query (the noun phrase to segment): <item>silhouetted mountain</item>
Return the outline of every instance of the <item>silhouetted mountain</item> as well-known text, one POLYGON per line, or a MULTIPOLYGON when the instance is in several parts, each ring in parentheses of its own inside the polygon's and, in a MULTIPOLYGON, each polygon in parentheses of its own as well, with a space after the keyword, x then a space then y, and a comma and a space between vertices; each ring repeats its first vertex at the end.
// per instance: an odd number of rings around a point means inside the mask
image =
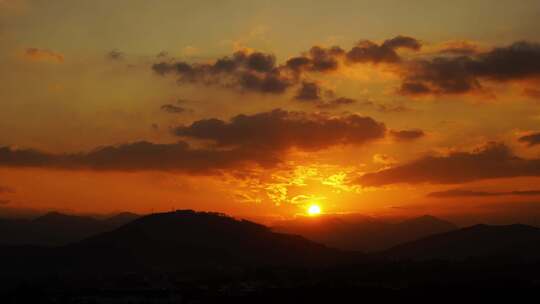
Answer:
POLYGON ((128 212, 122 212, 108 218, 103 219, 102 222, 106 223, 107 224, 111 227, 119 227, 137 219, 142 216, 137 214, 128 212))
MULTIPOLYGON (((103 233, 63 247, 51 248, 48 252, 42 248, 37 249, 38 254, 25 252, 27 259, 22 265, 8 265, 14 269, 27 268, 60 271, 120 272, 125 271, 148 270, 186 271, 190 269, 197 271, 268 265, 295 266, 320 266, 339 263, 350 257, 359 257, 359 254, 347 254, 307 240, 299 236, 276 233, 264 226, 243 220, 237 220, 221 214, 198 212, 188 210, 166 213, 154 214, 142 217, 112 231, 103 233), (29 260, 37 261, 34 265, 28 264, 29 260)), ((5 250, 0 260, 7 261, 15 255, 19 255, 18 249, 12 247, 5 250)))
MULTIPOLYGON (((505 290, 513 292, 538 291, 540 229, 522 225, 502 226, 490 226, 480 225, 432 236, 371 256, 331 249, 298 236, 276 233, 265 226, 216 213, 196 212, 188 210, 144 216, 111 231, 99 234, 78 242, 60 247, 6 246, 0 249, 0 299, 7 298, 9 303, 138 303, 155 302, 168 303, 247 303, 304 302, 306 294, 310 295, 308 302, 343 302, 359 295, 365 300, 389 297, 394 301, 407 296, 435 298, 441 294, 462 294, 480 290, 505 290), (537 261, 513 259, 509 261, 508 256, 535 257, 537 261), (453 260, 412 261, 408 258, 432 259, 448 258, 453 260), (459 260, 473 255, 481 258, 459 260), (378 256, 402 259, 389 260, 378 256)), ((410 231, 439 225, 440 221, 431 217, 423 217, 393 225, 407 227, 410 231)), ((350 224, 342 219, 322 218, 318 220, 336 229, 350 224)), ((73 220, 53 213, 40 221, 64 222, 73 220)), ((375 222, 370 217, 356 221, 375 222)), ((378 222, 372 225, 390 225, 378 222)))
POLYGON ((51 212, 31 220, 16 220, 4 219, 0 220, 0 244, 5 245, 32 245, 55 246, 64 245, 69 243, 78 241, 93 235, 111 230, 127 223, 137 218, 137 215, 129 213, 123 213, 101 220, 92 217, 82 216, 68 215, 56 212, 51 212))
POLYGON ((317 217, 303 217, 288 221, 283 221, 278 223, 274 226, 274 230, 287 233, 297 234, 328 246, 345 250, 356 250, 366 252, 378 251, 390 248, 396 245, 418 239, 430 235, 455 230, 458 228, 451 223, 427 215, 397 223, 388 223, 382 220, 363 216, 328 215, 317 217))
POLYGON ((383 255, 392 258, 422 260, 439 259, 460 260, 468 258, 480 257, 485 258, 495 258, 528 259, 540 260, 540 228, 524 225, 516 224, 514 225, 500 226, 478 225, 432 236, 397 246, 386 251, 383 255))

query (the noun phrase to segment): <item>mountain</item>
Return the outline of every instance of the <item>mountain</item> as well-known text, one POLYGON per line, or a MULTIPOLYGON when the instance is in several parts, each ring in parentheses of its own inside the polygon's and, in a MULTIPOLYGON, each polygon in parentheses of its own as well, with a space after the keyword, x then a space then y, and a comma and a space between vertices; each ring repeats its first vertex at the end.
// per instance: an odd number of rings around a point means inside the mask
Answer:
MULTIPOLYGON (((265 226, 215 213, 184 210, 143 216, 117 228, 68 245, 53 247, 25 246, 0 246, 0 297, 8 292, 14 303, 90 302, 180 302, 238 303, 239 297, 249 296, 242 303, 272 303, 277 301, 302 302, 300 295, 311 295, 310 302, 335 301, 335 295, 353 296, 360 294, 363 298, 378 299, 386 295, 396 296, 391 300, 403 299, 402 295, 435 296, 475 290, 511 290, 514 297, 516 291, 539 290, 538 278, 540 250, 540 229, 524 225, 496 226, 479 225, 431 236, 370 255, 333 249, 298 236, 278 233, 265 226), (508 260, 508 256, 528 258, 524 263, 518 259, 508 260), (440 260, 412 261, 411 258, 440 260), (22 297, 31 297, 26 301, 18 301, 22 297), (481 259, 465 259, 470 256, 481 259), (224 297, 229 300, 218 301, 224 297)), ((404 225, 413 231, 440 221, 431 217, 422 217, 392 225, 404 225)), ((322 218, 318 220, 337 229, 349 225, 343 218, 322 218)), ((369 218, 355 218, 357 222, 374 222, 374 227, 389 225, 369 218)), ((41 221, 68 221, 65 217, 52 214, 41 221)))
POLYGON ((238 220, 218 213, 196 212, 189 210, 155 214, 142 217, 114 230, 93 236, 79 242, 56 248, 52 248, 48 251, 38 247, 35 254, 27 247, 9 247, 0 254, 0 261, 20 260, 21 254, 18 250, 24 250, 25 261, 17 265, 9 264, 13 272, 19 272, 21 268, 36 272, 58 271, 81 272, 109 272, 118 273, 142 270, 183 271, 191 270, 202 273, 207 270, 226 269, 266 266, 308 266, 315 267, 339 263, 349 258, 356 258, 361 255, 346 253, 321 245, 298 236, 277 233, 264 226, 244 220, 238 220))
POLYGON ((445 233, 435 235, 404 244, 399 245, 384 252, 384 256, 396 259, 430 260, 434 259, 451 260, 462 260, 468 258, 515 258, 528 260, 532 259, 536 260, 540 259, 540 228, 525 225, 515 224, 503 226, 477 225, 445 233))
POLYGON ((128 212, 123 212, 101 220, 107 225, 116 228, 135 220, 139 218, 141 216, 139 215, 134 213, 128 212))
POLYGON ((292 220, 279 222, 272 228, 276 231, 301 235, 311 240, 324 244, 328 246, 345 250, 354 250, 366 252, 371 252, 384 250, 399 244, 422 238, 429 235, 450 231, 458 229, 455 225, 431 216, 424 216, 407 220, 399 223, 389 223, 382 220, 364 216, 352 215, 327 215, 318 217, 302 217, 292 220))
POLYGON ((131 213, 122 213, 102 220, 85 216, 68 215, 56 212, 51 212, 31 220, 20 220, 0 219, 0 244, 5 245, 32 245, 55 246, 63 245, 83 239, 96 234, 111 230, 136 219, 139 216, 131 213))

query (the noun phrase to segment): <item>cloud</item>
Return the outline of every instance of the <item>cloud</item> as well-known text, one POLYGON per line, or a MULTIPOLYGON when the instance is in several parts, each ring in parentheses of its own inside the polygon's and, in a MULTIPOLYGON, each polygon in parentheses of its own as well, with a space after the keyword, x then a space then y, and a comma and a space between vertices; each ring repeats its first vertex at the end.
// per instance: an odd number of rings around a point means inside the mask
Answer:
POLYGON ((368 173, 360 177, 357 181, 362 186, 381 186, 400 183, 416 184, 421 183, 446 184, 455 184, 487 179, 533 176, 540 176, 540 159, 526 159, 515 156, 506 145, 499 143, 490 143, 485 146, 470 152, 453 152, 447 155, 439 156, 426 156, 411 162, 376 172, 368 173))
POLYGON ((334 92, 330 90, 325 90, 319 86, 319 84, 315 82, 304 81, 301 85, 296 94, 295 99, 302 102, 310 103, 319 109, 328 110, 334 109, 351 104, 356 103, 355 99, 344 97, 334 97, 334 92), (323 95, 325 96, 323 99, 323 95))
POLYGON ((396 36, 398 37, 384 41, 381 45, 368 40, 361 41, 349 51, 347 53, 347 61, 354 63, 372 63, 376 64, 381 63, 397 63, 401 61, 401 57, 397 53, 397 49, 404 48, 418 51, 421 47, 421 43, 417 40, 413 38, 404 36, 396 36))
POLYGON ((55 62, 60 63, 64 62, 64 55, 50 50, 34 48, 27 48, 24 53, 24 57, 30 60, 35 61, 51 61, 55 62))
POLYGON ((295 97, 295 99, 303 101, 319 101, 321 98, 320 94, 321 90, 317 83, 313 82, 303 82, 300 88, 299 88, 295 97))
POLYGON ((51 154, 35 150, 25 150, 0 147, 0 166, 7 167, 31 167, 65 169, 73 170, 80 169, 129 171, 156 170, 180 172, 199 174, 214 174, 224 170, 240 169, 249 165, 259 165, 264 167, 273 166, 280 162, 274 153, 266 151, 257 151, 238 148, 234 149, 219 149, 207 148, 195 149, 190 147, 188 143, 182 142, 167 144, 159 144, 142 141, 114 146, 105 146, 89 152, 70 154, 51 154))
POLYGON ((537 133, 532 133, 527 135, 521 136, 523 137, 518 138, 518 141, 526 144, 530 147, 540 144, 540 132, 535 132, 537 133))
POLYGON ((281 164, 288 151, 294 148, 312 151, 324 149, 335 145, 350 144, 359 145, 384 137, 386 128, 383 124, 368 117, 353 115, 338 117, 310 114, 302 112, 289 112, 277 109, 272 111, 249 115, 238 115, 227 121, 212 119, 199 120, 188 126, 179 127, 174 130, 176 135, 188 139, 212 141, 207 145, 195 148, 185 141, 180 141, 176 143, 160 144, 142 141, 113 146, 106 146, 87 152, 64 154, 55 154, 29 149, 16 149, 9 147, 0 147, 0 167, 29 167, 77 170, 105 170, 128 171, 155 170, 181 172, 191 174, 216 174, 225 171, 244 170, 256 166, 267 168, 281 164))
POLYGON ((428 193, 428 197, 441 198, 467 197, 483 197, 504 196, 536 196, 540 195, 540 190, 517 191, 501 192, 492 192, 478 191, 458 189, 453 189, 444 191, 428 193))
POLYGON ((406 75, 400 89, 400 93, 406 95, 441 94, 460 94, 478 90, 482 87, 476 75, 471 72, 469 67, 474 59, 467 57, 438 57, 431 60, 421 59, 411 62, 406 65, 406 75))
POLYGON ((468 41, 460 40, 462 41, 448 41, 440 45, 438 52, 439 54, 462 55, 474 55, 480 52, 479 47, 476 43, 468 41))
POLYGON ((152 65, 153 71, 160 75, 173 74, 178 75, 180 83, 198 83, 208 85, 219 85, 224 87, 263 93, 272 93, 276 94, 283 93, 291 84, 291 80, 278 69, 275 64, 275 56, 270 54, 266 54, 259 52, 248 53, 247 51, 239 51, 230 56, 224 57, 210 64, 205 63, 197 64, 191 64, 181 61, 171 63, 169 62, 163 62, 152 65))
POLYGON ((10 200, 0 200, 0 205, 6 205, 10 203, 10 200))
POLYGON ((406 48, 417 51, 421 49, 422 44, 417 39, 410 37, 400 35, 391 39, 385 40, 381 47, 389 48, 391 49, 406 48))
POLYGON ((124 53, 120 51, 115 49, 107 53, 107 58, 111 60, 118 61, 124 59, 125 55, 124 53))
POLYGON ((483 88, 482 81, 507 82, 540 77, 540 44, 523 41, 505 47, 495 48, 489 51, 466 56, 450 56, 446 57, 440 56, 430 59, 422 59, 414 60, 403 65, 403 73, 404 77, 400 92, 407 95, 438 94, 460 94, 479 91, 483 88))
POLYGON ((417 129, 413 129, 409 130, 402 130, 396 131, 398 130, 392 130, 389 132, 390 134, 395 140, 400 141, 411 141, 416 140, 425 136, 426 136, 425 132, 423 130, 417 129))
POLYGON ((291 58, 286 61, 285 66, 297 73, 309 71, 314 72, 331 72, 337 70, 339 67, 339 59, 345 55, 345 51, 340 47, 336 46, 329 48, 325 48, 318 46, 314 46, 305 54, 301 56, 291 58))
POLYGON ((183 107, 171 104, 164 104, 159 108, 165 112, 173 114, 178 114, 187 112, 191 112, 192 111, 183 107))
MULTIPOLYGON (((318 46, 314 46, 308 51, 298 56, 291 57, 282 64, 278 64, 274 55, 256 51, 240 50, 229 56, 222 57, 211 63, 190 63, 183 61, 163 61, 155 64, 151 67, 155 73, 162 76, 171 74, 177 76, 180 84, 187 84, 217 85, 225 88, 262 93, 283 94, 291 87, 300 86, 299 90, 314 89, 314 85, 304 85, 313 82, 305 80, 310 73, 330 73, 339 70, 341 64, 345 61, 349 64, 362 63, 396 63, 402 61, 396 50, 403 48, 414 50, 420 50, 421 44, 415 38, 398 36, 384 42, 380 45, 370 41, 363 41, 348 51, 336 46, 327 48, 318 46)), ((301 100, 303 96, 315 97, 314 91, 312 90, 310 95, 299 94, 301 100)))
MULTIPOLYGON (((392 65, 394 70, 401 78, 401 84, 397 92, 403 95, 432 95, 459 94, 485 92, 485 82, 508 82, 540 78, 540 44, 526 41, 516 42, 510 45, 483 51, 474 43, 466 41, 451 41, 438 46, 435 53, 420 53, 414 60, 402 56, 399 52, 402 48, 418 52, 423 44, 415 38, 400 35, 379 43, 368 40, 360 41, 348 51, 339 46, 326 47, 314 46, 304 53, 290 58, 283 63, 277 64, 274 54, 245 50, 240 50, 229 56, 223 57, 212 63, 190 63, 183 61, 164 61, 154 64, 152 68, 159 75, 175 74, 181 84, 187 83, 209 85, 217 85, 225 88, 262 93, 282 94, 292 87, 297 87, 299 98, 305 100, 315 100, 316 94, 315 87, 310 80, 313 73, 333 73, 340 70, 343 65, 368 64, 381 64, 392 65)), ((523 92, 529 96, 535 96, 534 88, 523 92)))
POLYGON ((351 98, 343 97, 338 97, 340 98, 335 98, 330 100, 318 102, 316 105, 318 109, 334 109, 339 107, 348 105, 353 104, 357 102, 357 100, 351 98))
POLYGON ((310 114, 302 112, 290 112, 279 109, 251 115, 240 115, 233 117, 229 122, 217 119, 206 119, 197 121, 188 126, 178 127, 175 131, 176 135, 187 138, 212 141, 219 146, 239 146, 255 148, 263 150, 286 150, 290 148, 297 148, 305 150, 317 150, 336 145, 347 144, 361 144, 384 137, 386 129, 385 125, 369 117, 364 117, 356 115, 351 115, 340 117, 334 117, 318 114, 310 114))

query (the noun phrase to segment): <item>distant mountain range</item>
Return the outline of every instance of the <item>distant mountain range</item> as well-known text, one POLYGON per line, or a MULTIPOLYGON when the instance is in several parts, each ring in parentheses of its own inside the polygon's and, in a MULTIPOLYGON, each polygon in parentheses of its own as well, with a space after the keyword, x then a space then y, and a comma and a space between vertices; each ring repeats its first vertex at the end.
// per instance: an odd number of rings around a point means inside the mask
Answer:
POLYGON ((515 224, 502 226, 477 225, 449 232, 431 236, 407 243, 396 246, 382 253, 383 256, 394 259, 401 260, 405 259, 420 260, 461 260, 469 258, 507 258, 513 260, 540 260, 540 228, 525 225, 515 224))
MULTIPOLYGON (((103 299, 116 299, 120 294, 132 300, 134 296, 151 300, 156 294, 166 300, 174 294, 183 297, 195 294, 197 299, 210 296, 229 297, 233 303, 239 294, 256 296, 256 300, 243 303, 258 303, 281 290, 280 298, 322 292, 329 302, 337 294, 371 294, 375 299, 383 295, 414 292, 424 296, 427 290, 437 295, 442 287, 447 291, 500 288, 507 290, 537 290, 540 284, 537 279, 540 268, 540 228, 522 225, 497 226, 479 225, 436 234, 401 244, 386 250, 367 254, 331 248, 300 236, 276 232, 268 227, 217 213, 183 210, 173 212, 153 214, 130 220, 133 216, 127 214, 103 220, 74 217, 58 214, 50 214, 31 221, 22 221, 34 227, 45 227, 47 236, 53 231, 62 232, 63 238, 72 225, 79 233, 95 231, 96 221, 103 227, 120 226, 68 244, 59 246, 15 245, 0 246, 0 299, 3 292, 9 292, 11 299, 30 297, 28 301, 12 301, 7 303, 46 303, 38 299, 63 299, 67 296, 77 298, 72 302, 81 302, 91 295, 97 304, 103 299), (85 230, 80 227, 92 227, 85 230)), ((322 227, 333 227, 333 232, 345 231, 350 238, 374 234, 369 238, 398 236, 392 241, 401 240, 437 229, 452 228, 445 222, 429 216, 394 224, 373 222, 368 218, 361 219, 362 225, 342 222, 334 218, 321 218, 322 227), (355 236, 349 225, 362 232, 355 236), (368 232, 357 227, 377 227, 368 232), (398 229, 411 229, 407 234, 398 229)), ((350 244, 357 244, 355 238, 350 244)), ((320 299, 314 296, 312 302, 320 299)))
MULTIPOLYGON (((335 264, 361 255, 354 253, 345 253, 308 240, 299 236, 277 233, 264 226, 244 220, 239 220, 217 213, 196 212, 188 210, 148 215, 132 221, 114 230, 102 233, 68 245, 51 248, 24 246, 5 246, 0 253, 0 264, 10 261, 5 267, 19 273, 22 269, 38 272, 57 271, 72 271, 91 272, 97 271, 112 272, 147 270, 179 270, 232 269, 236 267, 267 266, 299 266, 303 265, 313 267, 335 264), (18 260, 20 264, 12 262, 18 260)), ((55 217, 50 216, 37 222, 48 220, 55 217)))
POLYGON ((452 223, 430 216, 424 216, 407 220, 397 223, 390 223, 377 219, 363 216, 327 215, 318 217, 302 217, 291 220, 278 222, 272 227, 276 231, 300 235, 317 242, 324 244, 328 246, 345 250, 353 250, 367 252, 372 252, 384 250, 400 244, 415 240, 431 235, 459 229, 452 223))
POLYGON ((11 219, 0 219, 0 245, 32 245, 55 246, 63 245, 80 240, 104 232, 112 230, 138 218, 139 215, 131 213, 120 213, 111 217, 103 219, 99 219, 91 217, 83 216, 68 215, 56 212, 52 212, 31 220, 11 219))
MULTIPOLYGON (((382 251, 365 254, 359 252, 336 249, 307 239, 301 236, 277 232, 265 226, 217 213, 183 210, 138 217, 132 214, 123 214, 102 220, 51 213, 30 221, 5 221, 1 223, 3 242, 8 245, 0 247, 0 267, 5 275, 18 275, 63 272, 76 273, 99 272, 124 273, 134 271, 189 271, 200 274, 206 271, 229 271, 254 267, 324 267, 332 265, 360 264, 372 261, 383 262, 387 260, 462 260, 471 257, 487 258, 496 257, 509 257, 515 259, 540 260, 540 228, 522 225, 498 226, 479 225, 461 229, 457 229, 451 224, 433 217, 426 216, 394 224, 385 223, 367 218, 346 221, 331 217, 321 218, 307 226, 301 232, 329 243, 334 242, 342 248, 349 246, 353 248, 383 248, 397 242, 403 243, 382 251), (19 231, 18 239, 11 235, 11 242, 5 240, 6 235, 10 237, 6 227, 20 227, 26 225, 31 228, 19 231), (89 234, 93 235, 66 245, 61 243, 89 234), (39 244, 63 244, 55 247, 21 244, 30 244, 32 240, 39 244)), ((288 222, 286 227, 300 229, 300 221, 288 222)))

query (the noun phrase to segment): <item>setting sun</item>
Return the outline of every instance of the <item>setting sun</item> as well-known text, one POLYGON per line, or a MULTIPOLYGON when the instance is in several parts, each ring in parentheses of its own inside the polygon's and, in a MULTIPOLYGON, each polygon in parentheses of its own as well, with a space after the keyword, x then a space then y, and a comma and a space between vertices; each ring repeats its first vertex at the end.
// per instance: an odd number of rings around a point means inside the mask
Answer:
POLYGON ((317 205, 310 205, 308 209, 308 214, 311 216, 315 216, 320 214, 321 212, 321 208, 317 205))

